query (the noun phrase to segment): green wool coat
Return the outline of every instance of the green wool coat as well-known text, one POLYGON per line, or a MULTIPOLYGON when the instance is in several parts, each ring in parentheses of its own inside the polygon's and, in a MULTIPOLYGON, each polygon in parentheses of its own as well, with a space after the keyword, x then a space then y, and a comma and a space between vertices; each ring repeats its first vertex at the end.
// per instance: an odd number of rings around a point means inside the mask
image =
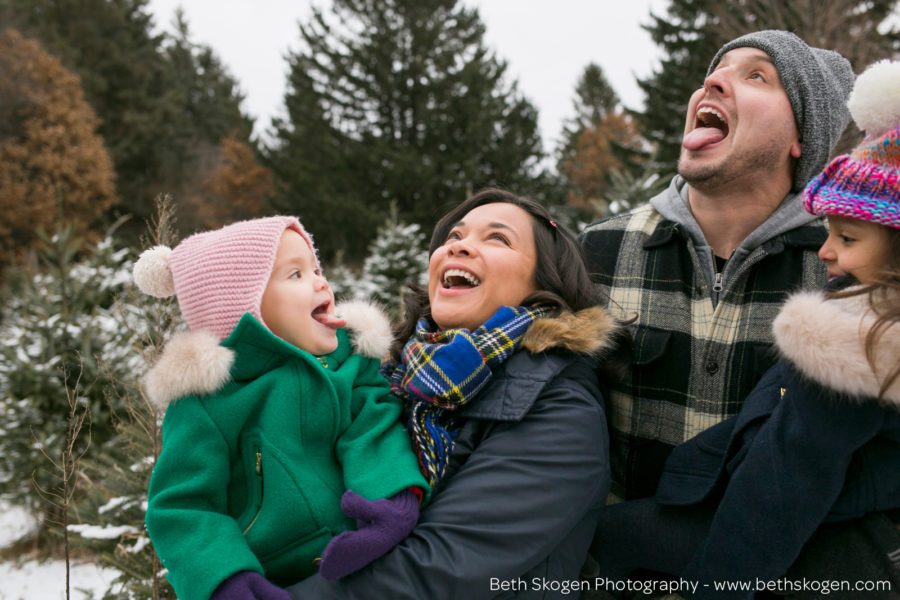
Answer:
MULTIPOLYGON (((379 360, 354 353, 347 330, 338 330, 339 348, 325 357, 316 357, 274 336, 248 312, 221 346, 234 352, 228 380, 215 393, 184 396, 168 405, 164 419, 162 452, 152 474, 146 519, 149 535, 180 600, 206 600, 223 580, 236 572, 250 569, 281 585, 297 581, 316 572, 314 561, 334 535, 354 524, 341 513, 340 498, 348 488, 368 499, 387 498, 413 485, 428 491, 406 432, 398 420, 402 407, 379 372, 379 360)), ((181 376, 192 371, 183 364, 195 359, 199 368, 211 361, 199 350, 194 357, 175 359, 181 376)))

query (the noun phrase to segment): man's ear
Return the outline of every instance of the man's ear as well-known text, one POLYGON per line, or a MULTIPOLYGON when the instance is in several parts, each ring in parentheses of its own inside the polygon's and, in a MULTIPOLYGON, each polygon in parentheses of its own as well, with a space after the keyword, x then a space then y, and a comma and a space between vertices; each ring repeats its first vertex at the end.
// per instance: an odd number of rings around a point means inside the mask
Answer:
POLYGON ((794 158, 800 158, 802 151, 802 145, 799 141, 795 141, 790 148, 790 155, 794 158))

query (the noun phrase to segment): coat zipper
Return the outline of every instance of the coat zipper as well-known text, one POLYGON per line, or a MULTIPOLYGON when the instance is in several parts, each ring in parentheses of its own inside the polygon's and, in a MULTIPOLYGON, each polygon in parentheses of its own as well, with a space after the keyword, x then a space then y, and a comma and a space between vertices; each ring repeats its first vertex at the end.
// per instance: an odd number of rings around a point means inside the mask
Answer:
POLYGON ((719 272, 715 272, 715 281, 713 287, 713 292, 720 293, 723 289, 723 274, 719 272))
POLYGON ((723 275, 718 269, 716 256, 714 251, 710 247, 710 255, 712 260, 712 264, 714 272, 714 282, 712 287, 712 291, 718 295, 723 289, 723 275))
POLYGON ((259 479, 260 487, 260 495, 256 513, 252 520, 242 533, 242 535, 246 535, 260 516, 264 490, 263 482, 262 459, 261 451, 256 451, 256 459, 255 468, 256 474, 259 479))

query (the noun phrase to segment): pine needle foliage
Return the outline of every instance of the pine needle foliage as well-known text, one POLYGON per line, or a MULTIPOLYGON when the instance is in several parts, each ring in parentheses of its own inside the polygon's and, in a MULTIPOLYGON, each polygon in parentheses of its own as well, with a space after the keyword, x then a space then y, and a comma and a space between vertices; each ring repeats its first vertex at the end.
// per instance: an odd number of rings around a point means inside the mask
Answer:
POLYGON ((314 7, 307 22, 300 23, 298 50, 288 56, 290 72, 285 103, 287 118, 273 121, 273 142, 267 150, 267 163, 284 185, 279 209, 302 217, 327 263, 342 249, 348 260, 361 261, 393 200, 405 217, 429 230, 439 215, 463 200, 471 190, 493 185, 524 191, 536 180, 539 163, 543 156, 536 111, 507 76, 507 65, 485 45, 485 27, 477 12, 457 0, 334 0, 329 10, 314 7))
MULTIPOLYGON (((98 554, 101 563, 120 572, 102 598, 109 600, 124 598, 138 600, 149 599, 156 600, 174 598, 174 594, 153 548, 144 525, 150 476, 161 448, 161 415, 151 407, 143 393, 139 378, 156 359, 168 338, 181 324, 174 298, 156 299, 144 295, 131 285, 120 296, 116 316, 119 326, 129 333, 132 343, 130 350, 138 365, 128 379, 119 379, 112 364, 104 364, 108 379, 117 381, 118 385, 106 388, 115 434, 102 456, 87 470, 92 483, 91 493, 81 504, 84 524, 74 528, 80 534, 80 543, 98 554)), ((174 206, 169 196, 157 198, 155 215, 148 224, 148 234, 143 246, 148 247, 162 245, 173 247, 176 243, 174 206)))
POLYGON ((62 456, 70 442, 72 456, 81 456, 85 465, 97 460, 116 433, 110 419, 114 408, 105 401, 109 390, 121 390, 122 383, 132 377, 138 364, 131 352, 131 335, 117 327, 114 314, 117 296, 130 278, 127 251, 115 249, 111 231, 96 245, 85 244, 71 226, 61 225, 54 235, 39 234, 43 242, 31 261, 16 277, 20 287, 3 304, 0 325, 0 493, 41 515, 37 546, 49 552, 51 531, 61 518, 52 505, 43 502, 37 490, 57 490, 58 471, 47 459, 62 456), (90 441, 86 435, 68 441, 66 433, 70 424, 70 400, 77 397, 78 408, 89 411, 90 441))

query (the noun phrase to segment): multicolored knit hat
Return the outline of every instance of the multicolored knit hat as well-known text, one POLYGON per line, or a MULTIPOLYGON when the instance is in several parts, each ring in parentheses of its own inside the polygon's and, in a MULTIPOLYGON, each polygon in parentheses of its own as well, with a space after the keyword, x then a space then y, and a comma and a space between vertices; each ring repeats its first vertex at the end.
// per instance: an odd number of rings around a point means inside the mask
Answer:
POLYGON ((176 295, 182 314, 191 330, 209 330, 222 341, 230 334, 242 316, 248 312, 263 323, 259 307, 269 280, 282 235, 288 228, 296 231, 306 240, 315 256, 316 252, 311 237, 295 217, 276 216, 233 223, 220 229, 195 234, 185 239, 172 250, 165 246, 156 246, 143 252, 133 268, 134 280, 140 289, 151 296, 163 298, 176 295))
POLYGON ((895 228, 900 228, 900 62, 884 60, 872 64, 858 78, 848 101, 849 110, 859 128, 866 132, 866 137, 850 154, 836 157, 804 190, 804 207, 815 215, 834 215, 868 221, 895 228))

